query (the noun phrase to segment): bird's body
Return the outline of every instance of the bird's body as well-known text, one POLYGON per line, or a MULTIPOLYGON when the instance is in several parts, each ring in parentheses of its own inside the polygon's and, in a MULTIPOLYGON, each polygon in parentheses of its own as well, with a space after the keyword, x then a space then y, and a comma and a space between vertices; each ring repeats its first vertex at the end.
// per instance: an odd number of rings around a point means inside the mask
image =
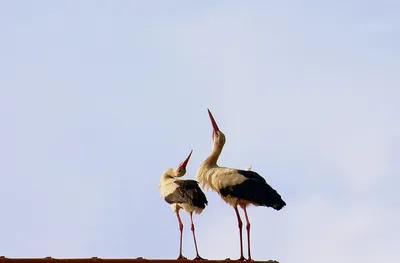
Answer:
POLYGON ((237 206, 239 204, 251 204, 255 206, 265 206, 272 207, 279 210, 285 205, 281 197, 257 172, 230 168, 220 167, 216 166, 211 168, 206 166, 201 166, 198 171, 197 179, 205 189, 211 189, 219 194, 224 201, 233 207, 237 206))
POLYGON ((178 259, 186 258, 182 254, 182 241, 183 225, 179 213, 180 209, 185 210, 190 215, 191 225, 196 252, 196 259, 202 259, 199 255, 197 247, 197 241, 196 241, 194 225, 192 216, 193 212, 200 214, 208 203, 206 196, 200 188, 197 181, 193 180, 182 180, 177 178, 186 174, 186 166, 191 155, 192 151, 183 163, 182 162, 176 169, 167 169, 161 177, 159 186, 161 197, 169 204, 176 215, 178 220, 180 232, 180 252, 178 259))
POLYGON ((246 178, 237 173, 235 169, 228 168, 215 166, 215 167, 200 166, 197 175, 197 179, 204 189, 208 190, 210 189, 218 193, 224 201, 228 203, 229 205, 234 206, 237 204, 238 198, 231 195, 227 195, 225 189, 229 189, 230 186, 234 184, 239 184, 246 180, 246 178), (225 194, 222 194, 221 191, 222 190, 225 194))
POLYGON ((237 217, 240 236, 240 250, 241 255, 240 260, 244 260, 242 244, 242 222, 237 207, 240 206, 244 211, 247 223, 246 227, 248 236, 248 246, 249 260, 251 260, 250 247, 250 223, 248 219, 246 207, 250 205, 271 207, 277 210, 282 209, 286 204, 276 190, 271 187, 262 176, 255 172, 250 170, 251 168, 244 170, 232 168, 221 167, 216 164, 226 141, 225 135, 219 129, 210 111, 208 111, 213 127, 213 145, 211 153, 202 163, 197 172, 197 179, 205 189, 210 189, 218 193, 223 200, 234 208, 237 217))
POLYGON ((167 175, 165 179, 164 174, 160 181, 160 187, 161 197, 168 203, 169 203, 173 211, 176 212, 180 209, 184 210, 188 213, 194 212, 200 214, 203 210, 208 202, 205 195, 200 188, 197 181, 193 180, 184 180, 173 178, 171 178, 167 175))

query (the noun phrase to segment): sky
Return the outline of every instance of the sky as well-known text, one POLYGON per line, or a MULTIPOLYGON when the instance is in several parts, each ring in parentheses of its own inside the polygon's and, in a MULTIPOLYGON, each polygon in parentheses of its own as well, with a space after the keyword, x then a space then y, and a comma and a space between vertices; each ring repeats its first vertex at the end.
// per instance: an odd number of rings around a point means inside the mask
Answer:
MULTIPOLYGON (((252 226, 252 255, 255 260, 275 259, 281 262, 313 263, 326 262, 399 262, 400 226, 400 199, 397 193, 400 169, 400 48, 400 5, 398 1, 235 1, 69 1, 4 1, 0 3, 0 186, 1 225, 0 254, 9 257, 40 257, 73 258, 80 257, 173 259, 179 252, 179 232, 176 217, 157 189, 160 177, 165 169, 175 167, 194 149, 185 178, 195 179, 197 168, 210 152, 212 128, 206 111, 208 107, 228 139, 218 164, 228 167, 245 168, 250 165, 280 193, 287 204, 281 211, 260 207, 250 207, 248 211, 252 226)), ((215 192, 207 193, 209 204, 202 214, 194 217, 200 255, 209 259, 239 258, 239 248, 237 224, 234 210, 223 202, 215 192)), ((190 258, 195 256, 188 215, 182 213, 184 228, 184 255, 190 258)))

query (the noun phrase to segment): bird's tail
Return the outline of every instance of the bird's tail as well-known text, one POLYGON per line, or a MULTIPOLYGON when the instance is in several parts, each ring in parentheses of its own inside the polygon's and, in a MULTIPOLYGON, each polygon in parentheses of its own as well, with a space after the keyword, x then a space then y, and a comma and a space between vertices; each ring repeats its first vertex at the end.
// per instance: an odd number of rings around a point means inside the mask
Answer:
POLYGON ((272 206, 275 210, 280 210, 285 206, 286 206, 285 200, 284 202, 283 199, 279 198, 281 199, 275 202, 274 203, 272 206))

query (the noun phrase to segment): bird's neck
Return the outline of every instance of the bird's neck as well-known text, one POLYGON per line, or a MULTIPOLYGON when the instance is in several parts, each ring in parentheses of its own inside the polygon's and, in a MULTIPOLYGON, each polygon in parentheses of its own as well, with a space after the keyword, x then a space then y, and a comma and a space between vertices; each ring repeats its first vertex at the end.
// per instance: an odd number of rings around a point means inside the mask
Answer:
POLYGON ((213 146, 210 154, 206 160, 203 163, 209 166, 216 166, 217 164, 218 159, 222 151, 223 147, 215 143, 213 143, 213 146))
POLYGON ((175 181, 176 179, 175 174, 171 171, 166 171, 166 173, 165 171, 161 177, 160 181, 160 185, 166 185, 170 183, 175 181))

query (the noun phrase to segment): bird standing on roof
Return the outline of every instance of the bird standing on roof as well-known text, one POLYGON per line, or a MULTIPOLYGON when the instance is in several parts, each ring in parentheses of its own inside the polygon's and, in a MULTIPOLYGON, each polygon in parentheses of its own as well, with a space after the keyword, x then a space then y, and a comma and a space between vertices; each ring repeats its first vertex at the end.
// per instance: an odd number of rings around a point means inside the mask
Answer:
POLYGON ((251 260, 250 245, 250 224, 247 213, 247 206, 251 204, 258 206, 265 206, 274 208, 276 210, 282 209, 286 204, 278 193, 266 182, 264 178, 254 171, 250 171, 251 167, 245 170, 217 166, 217 162, 227 138, 219 129, 209 109, 208 112, 213 128, 213 135, 212 133, 213 144, 211 153, 202 163, 197 172, 197 179, 205 189, 211 189, 219 194, 224 201, 233 207, 237 216, 240 240, 240 256, 239 260, 245 260, 243 255, 242 228, 242 222, 239 214, 238 205, 243 209, 247 224, 246 225, 248 241, 248 260, 251 260))
POLYGON ((186 172, 186 167, 192 153, 192 150, 187 158, 176 168, 170 168, 165 171, 161 177, 159 187, 161 192, 161 196, 169 204, 176 215, 178 220, 180 232, 180 252, 177 259, 186 259, 182 254, 182 244, 183 224, 180 217, 179 212, 180 209, 184 209, 190 215, 191 225, 196 253, 195 260, 204 260, 199 255, 198 251, 194 225, 192 216, 193 212, 200 214, 208 203, 206 196, 200 188, 197 181, 193 180, 182 180, 177 178, 184 176, 186 172))

